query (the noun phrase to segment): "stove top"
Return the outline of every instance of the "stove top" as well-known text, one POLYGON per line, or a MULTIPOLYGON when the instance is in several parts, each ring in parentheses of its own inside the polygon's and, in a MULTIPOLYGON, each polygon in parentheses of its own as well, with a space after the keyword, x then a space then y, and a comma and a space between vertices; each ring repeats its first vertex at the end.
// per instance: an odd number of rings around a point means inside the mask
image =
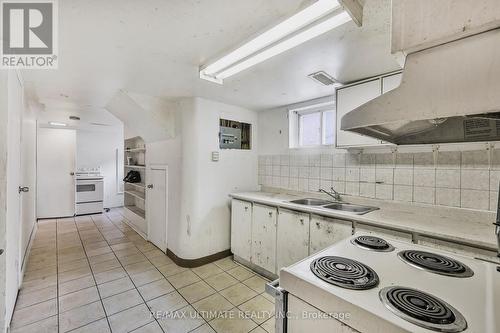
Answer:
POLYGON ((368 266, 357 261, 346 258, 334 256, 324 256, 313 261, 310 266, 311 271, 319 278, 326 282, 343 288, 359 290, 364 290, 373 288, 377 286, 379 282, 378 276, 374 270, 368 266))
POLYGON ((445 256, 430 252, 414 250, 405 250, 398 253, 398 257, 405 262, 414 267, 438 274, 455 277, 460 277, 464 278, 473 276, 474 272, 466 265, 457 260, 445 256))
POLYGON ((368 250, 384 252, 389 252, 394 250, 394 247, 385 240, 381 238, 373 236, 359 236, 351 239, 351 243, 361 248, 368 250))
POLYGON ((436 297, 422 291, 410 288, 397 286, 387 287, 380 290, 379 295, 382 302, 387 308, 399 317, 421 327, 440 332, 461 332, 467 328, 467 322, 460 312, 444 301, 436 297))

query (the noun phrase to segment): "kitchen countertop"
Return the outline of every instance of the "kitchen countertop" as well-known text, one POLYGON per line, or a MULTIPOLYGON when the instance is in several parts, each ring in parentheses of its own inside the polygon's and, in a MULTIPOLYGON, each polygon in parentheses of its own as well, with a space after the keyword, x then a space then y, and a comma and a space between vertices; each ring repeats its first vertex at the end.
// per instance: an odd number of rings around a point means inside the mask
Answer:
POLYGON ((315 207, 293 204, 288 201, 303 198, 317 198, 328 199, 328 196, 316 195, 308 193, 301 194, 295 193, 291 194, 262 191, 253 192, 231 193, 230 197, 237 199, 273 206, 311 213, 323 216, 359 222, 370 225, 384 227, 457 242, 496 251, 497 243, 493 223, 495 219, 495 213, 491 212, 458 208, 454 208, 416 204, 409 204, 368 199, 356 197, 342 196, 343 201, 356 204, 363 204, 381 208, 361 216, 348 212, 329 210, 319 207, 315 207))

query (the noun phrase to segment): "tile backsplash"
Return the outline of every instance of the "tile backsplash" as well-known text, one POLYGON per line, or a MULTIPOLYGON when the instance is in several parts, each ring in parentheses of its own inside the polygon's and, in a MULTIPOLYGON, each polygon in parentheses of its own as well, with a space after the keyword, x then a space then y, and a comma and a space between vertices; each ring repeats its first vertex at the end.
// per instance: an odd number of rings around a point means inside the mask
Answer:
POLYGON ((340 152, 317 154, 307 154, 263 155, 259 156, 259 185, 296 191, 318 192, 319 188, 329 189, 333 187, 336 191, 348 195, 387 200, 391 200, 496 211, 500 178, 500 149, 469 151, 442 151, 415 153, 364 153, 340 152))

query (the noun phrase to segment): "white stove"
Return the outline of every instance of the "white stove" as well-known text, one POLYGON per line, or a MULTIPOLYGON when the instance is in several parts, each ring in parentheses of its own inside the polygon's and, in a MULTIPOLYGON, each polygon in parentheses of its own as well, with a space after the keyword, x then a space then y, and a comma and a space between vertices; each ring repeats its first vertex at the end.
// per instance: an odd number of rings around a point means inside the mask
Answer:
POLYGON ((459 332, 492 333, 500 332, 500 273, 497 269, 497 265, 472 258, 388 238, 382 239, 363 236, 360 243, 356 235, 280 271, 279 286, 289 298, 284 302, 290 315, 281 329, 289 333, 312 331, 317 332, 368 332, 372 333, 407 332, 459 332), (325 319, 321 314, 328 314, 325 319))
POLYGON ((103 212, 104 181, 104 177, 102 176, 100 167, 95 168, 82 168, 77 170, 76 175, 76 215, 82 215, 99 213, 103 212))

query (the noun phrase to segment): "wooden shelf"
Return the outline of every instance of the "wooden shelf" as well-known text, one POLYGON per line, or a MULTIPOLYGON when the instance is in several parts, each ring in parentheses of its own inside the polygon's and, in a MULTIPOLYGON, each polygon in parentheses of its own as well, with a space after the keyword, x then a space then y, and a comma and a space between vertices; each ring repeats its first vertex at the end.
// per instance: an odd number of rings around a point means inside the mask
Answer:
POLYGON ((145 193, 143 192, 131 190, 124 190, 124 193, 130 195, 131 195, 141 200, 145 200, 145 193))
POLYGON ((131 211, 142 218, 145 218, 145 211, 142 209, 136 206, 125 206, 125 208, 129 209, 131 211))
POLYGON ((145 166, 137 165, 125 165, 125 168, 139 169, 143 169, 147 168, 145 166))

